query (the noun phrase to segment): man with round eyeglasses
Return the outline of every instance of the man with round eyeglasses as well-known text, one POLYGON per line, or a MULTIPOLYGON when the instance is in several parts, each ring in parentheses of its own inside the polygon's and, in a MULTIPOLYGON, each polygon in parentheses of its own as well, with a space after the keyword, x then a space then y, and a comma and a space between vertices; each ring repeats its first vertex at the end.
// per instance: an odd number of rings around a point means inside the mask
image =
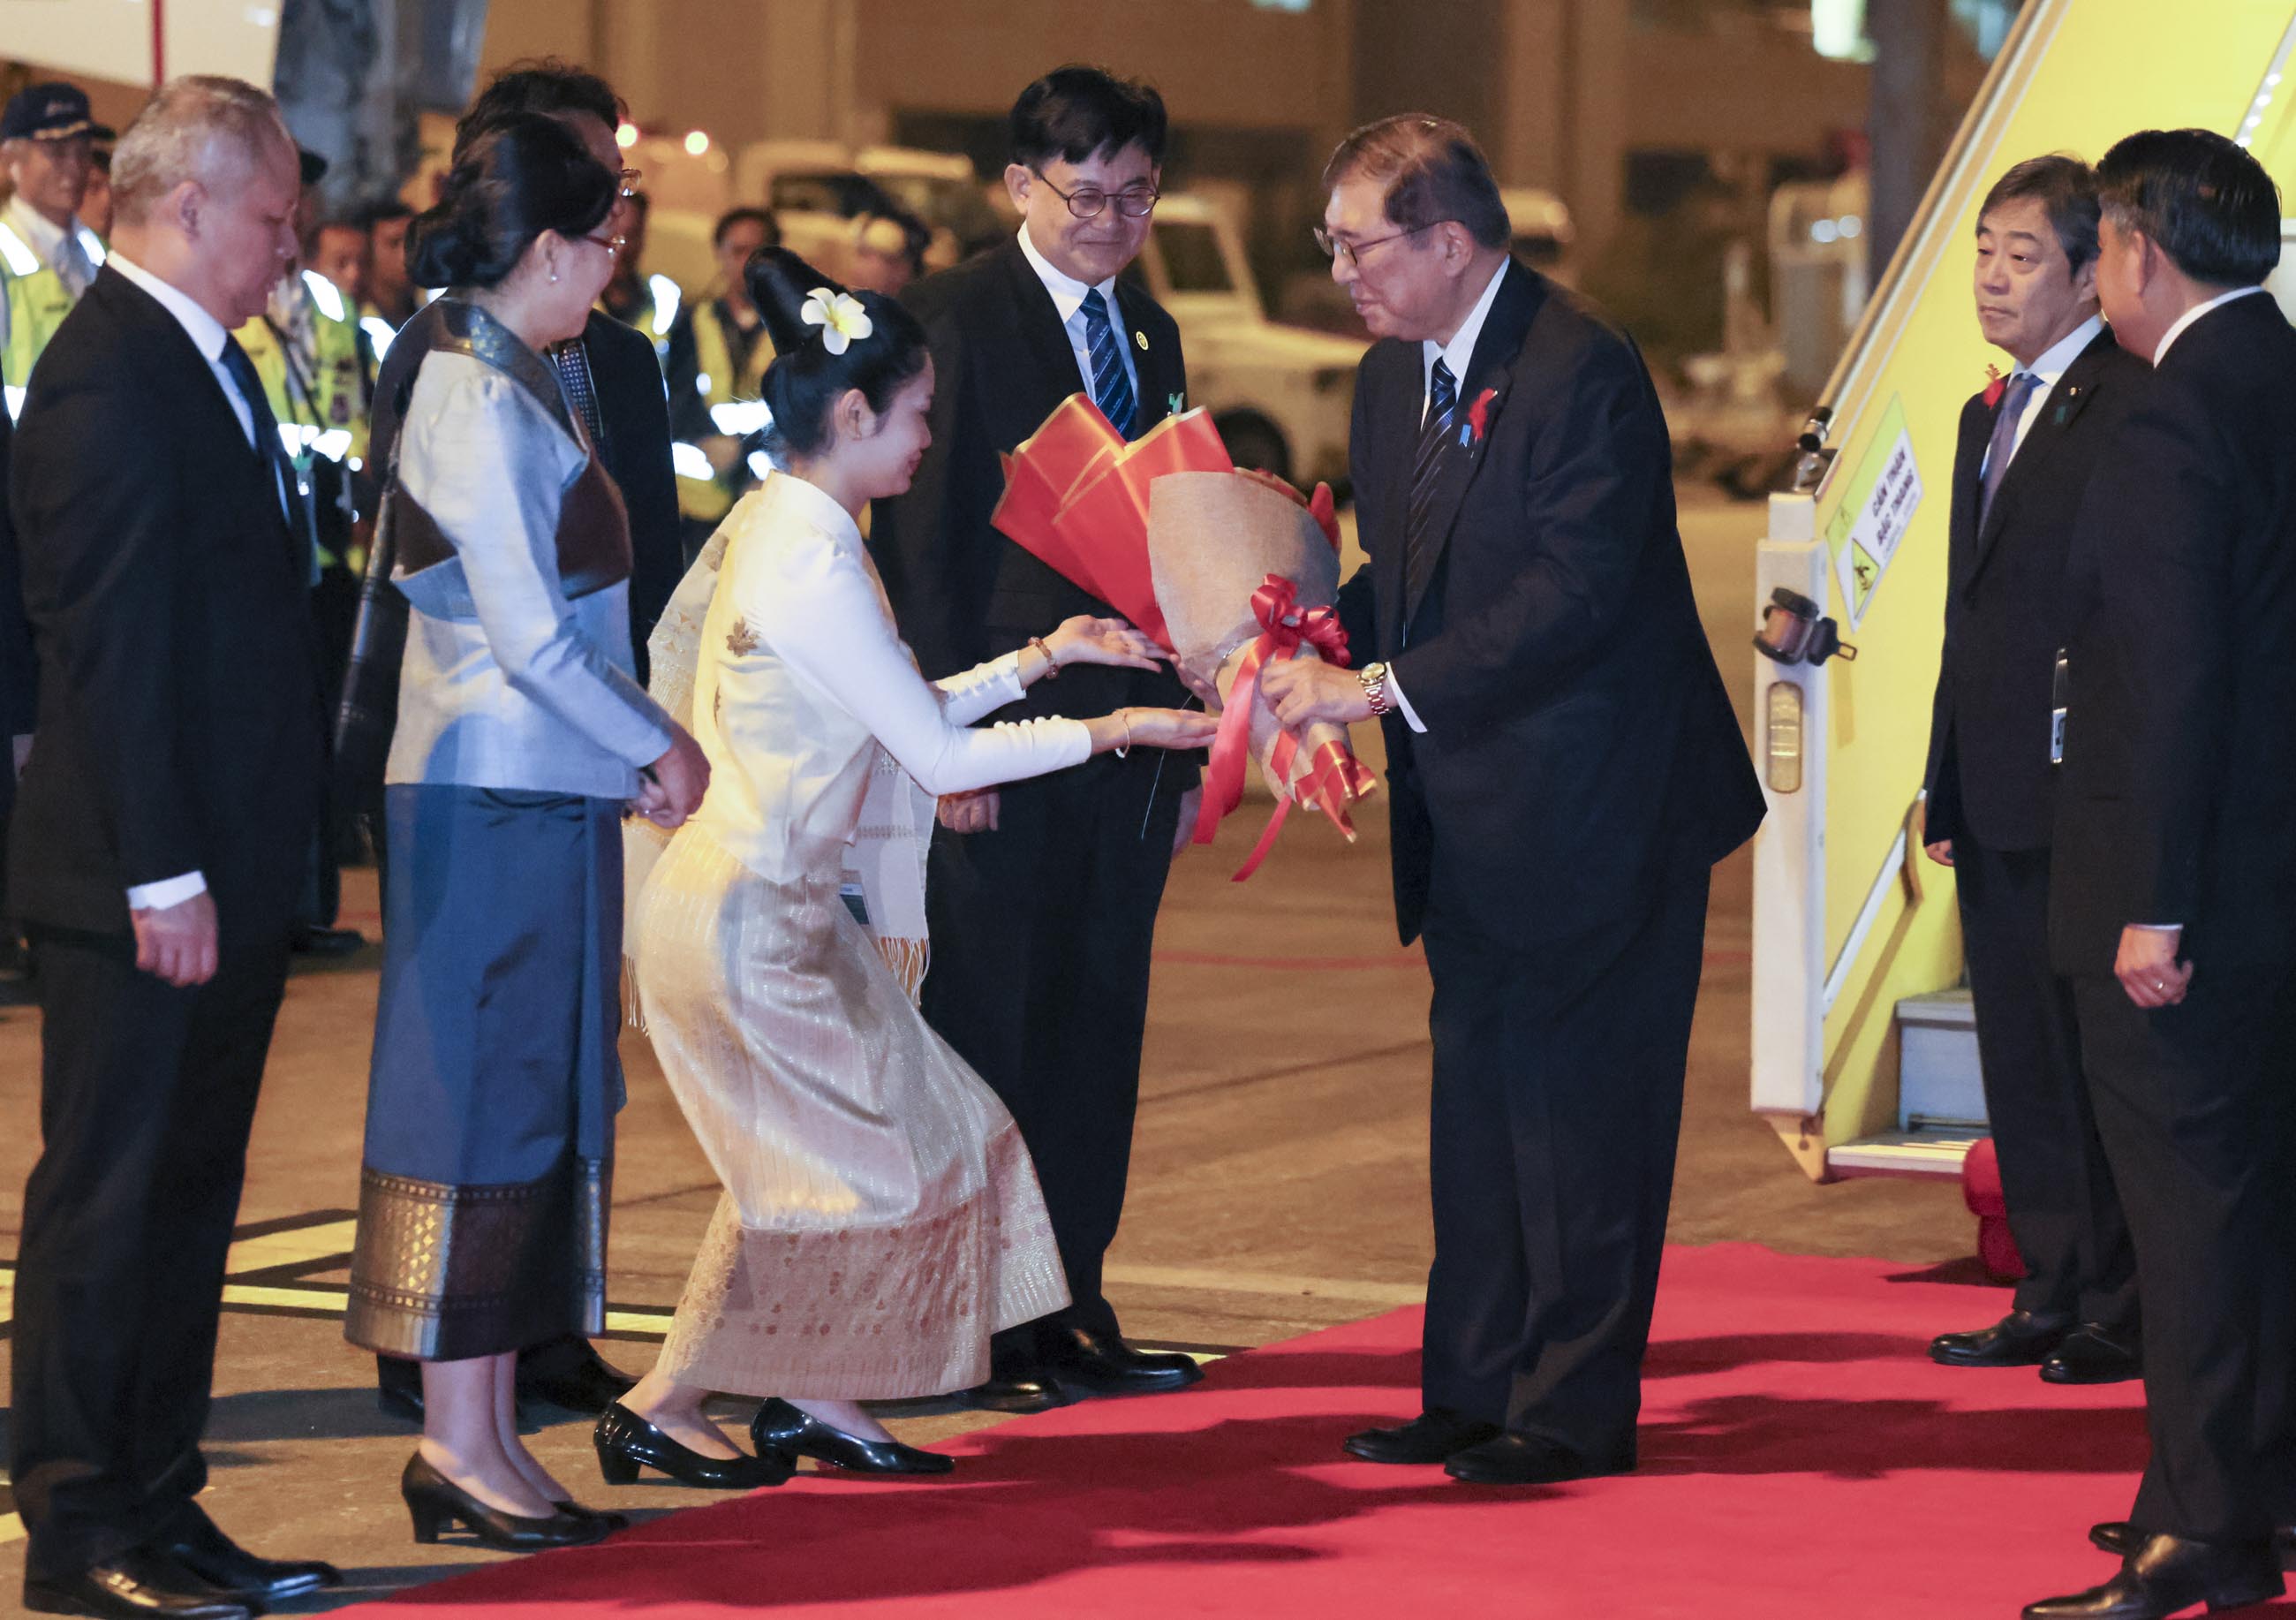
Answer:
MULTIPOLYGON (((1201 1376, 1188 1356, 1140 1353, 1126 1343, 1102 1286, 1103 1260, 1121 1213, 1136 1103, 1154 920, 1170 864, 1193 821, 1198 765, 1137 750, 998 791, 945 799, 926 892, 934 958, 921 994, 925 1017, 994 1089, 1017 1121, 1039 1175, 1073 1300, 1058 1313, 994 1335, 990 1381, 966 1394, 974 1406, 1027 1412, 1089 1395, 1178 1390, 1201 1376)), ((874 506, 871 547, 902 629, 929 678, 1021 647, 1046 617, 1114 612, 994 530, 990 518, 1004 484, 999 462, 1070 396, 1083 391, 1128 440, 1185 408, 1185 374, 1177 326, 1142 288, 1118 282, 1144 246, 1159 193, 1167 114, 1155 90, 1090 67, 1062 67, 1029 86, 1014 104, 1005 187, 1024 221, 1013 242, 913 285, 905 300, 928 327, 938 382, 929 448, 907 495, 874 506)), ((1027 714, 1089 715, 1126 704, 1180 706, 1187 694, 1168 672, 1078 668, 1029 690, 1027 714)))

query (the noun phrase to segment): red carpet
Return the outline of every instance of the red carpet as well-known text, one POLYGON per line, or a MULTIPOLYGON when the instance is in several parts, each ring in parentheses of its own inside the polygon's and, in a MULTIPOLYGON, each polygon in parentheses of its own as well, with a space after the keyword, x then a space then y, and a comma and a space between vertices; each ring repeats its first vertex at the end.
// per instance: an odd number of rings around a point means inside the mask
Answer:
MULTIPOLYGON (((1669 1253, 1646 1390, 1639 1475, 1551 1489, 1506 1492, 1456 1485, 1434 1470, 1380 1468, 1344 1460, 1336 1443, 1350 1429, 1416 1410, 1416 1312, 1401 1312, 1215 1363, 1201 1390, 1180 1396, 1089 1403, 1004 1425, 961 1443, 957 1482, 906 1486, 803 1476, 778 1490, 638 1525, 603 1546, 511 1561, 394 1599, 496 1616, 640 1616, 653 1620, 743 1609, 847 1616, 1422 1616, 1825 1617, 1829 1620, 2013 1616, 2023 1602, 2103 1579, 2111 1562, 2085 1545, 2087 1525, 2126 1511, 2145 1450, 2137 1387, 2054 1391, 2029 1372, 1948 1372, 1922 1353, 1934 1331, 1980 1323, 2006 1306, 2002 1291, 1931 1280, 1884 1262, 1792 1258, 1737 1244, 1669 1253)), ((2296 1616, 2296 1603, 2254 1612, 2296 1616)))

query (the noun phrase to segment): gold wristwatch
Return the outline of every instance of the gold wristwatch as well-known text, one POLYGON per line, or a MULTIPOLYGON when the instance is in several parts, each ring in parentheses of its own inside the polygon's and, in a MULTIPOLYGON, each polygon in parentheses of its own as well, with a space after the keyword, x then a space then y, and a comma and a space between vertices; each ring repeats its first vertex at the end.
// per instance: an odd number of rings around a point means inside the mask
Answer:
POLYGON ((1385 716, 1393 706, 1387 692, 1388 667, 1383 662, 1374 662, 1362 667, 1357 672, 1357 678, 1363 688, 1374 717, 1385 716))

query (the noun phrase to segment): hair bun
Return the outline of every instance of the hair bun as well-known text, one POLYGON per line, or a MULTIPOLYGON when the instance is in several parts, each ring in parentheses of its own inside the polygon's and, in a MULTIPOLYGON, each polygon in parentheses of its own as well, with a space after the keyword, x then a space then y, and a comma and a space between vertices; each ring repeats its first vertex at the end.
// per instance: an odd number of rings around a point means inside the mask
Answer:
POLYGON ((848 290, 817 270, 794 252, 778 246, 766 247, 752 258, 745 271, 745 284, 778 355, 792 354, 816 335, 817 329, 802 319, 802 308, 812 292, 822 288, 840 295, 848 290))

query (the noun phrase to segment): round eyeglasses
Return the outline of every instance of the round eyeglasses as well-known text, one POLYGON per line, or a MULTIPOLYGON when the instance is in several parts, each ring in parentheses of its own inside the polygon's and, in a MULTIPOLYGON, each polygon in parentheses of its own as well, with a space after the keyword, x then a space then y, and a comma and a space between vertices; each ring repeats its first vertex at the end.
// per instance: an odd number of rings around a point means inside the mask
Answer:
POLYGON ((1063 201, 1073 216, 1083 220, 1098 217, 1112 201, 1121 216, 1133 218, 1144 218, 1152 213, 1161 195, 1156 188, 1144 185, 1128 186, 1114 194, 1095 187, 1081 186, 1072 193, 1062 191, 1038 170, 1029 170, 1056 195, 1063 201))
POLYGON ((1421 234, 1443 221, 1431 221, 1425 225, 1362 243, 1352 243, 1333 237, 1327 229, 1319 225, 1312 229, 1316 246, 1327 258, 1344 260, 1352 266, 1360 267, 1363 256, 1374 248, 1421 234))

